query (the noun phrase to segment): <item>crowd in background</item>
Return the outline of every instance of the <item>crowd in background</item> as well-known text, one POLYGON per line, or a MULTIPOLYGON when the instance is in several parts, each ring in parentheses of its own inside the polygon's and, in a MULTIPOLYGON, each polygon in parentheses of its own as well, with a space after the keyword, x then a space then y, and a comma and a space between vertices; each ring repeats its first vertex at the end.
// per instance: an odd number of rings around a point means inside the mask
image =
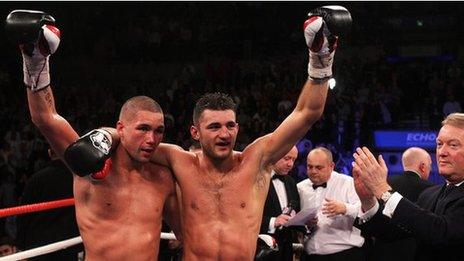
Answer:
MULTIPOLYGON (((293 110, 301 88, 307 77, 307 52, 300 27, 306 15, 306 9, 302 10, 303 3, 195 3, 147 3, 149 8, 133 8, 127 3, 90 3, 92 12, 84 3, 70 3, 68 7, 51 7, 37 2, 38 7, 55 15, 62 32, 62 45, 51 61, 52 79, 57 109, 81 134, 100 126, 115 126, 123 100, 136 95, 145 95, 155 98, 164 109, 166 129, 165 140, 188 149, 192 142, 188 129, 195 100, 205 92, 223 91, 230 94, 238 105, 237 118, 240 128, 236 149, 241 150, 254 139, 272 131, 293 110)), ((362 145, 372 145, 372 131, 376 129, 396 129, 405 128, 437 130, 444 115, 461 110, 464 91, 463 64, 452 44, 436 56, 403 57, 397 47, 399 41, 414 41, 399 32, 391 41, 387 24, 390 20, 375 23, 376 15, 385 3, 374 6, 366 6, 362 3, 351 3, 354 23, 350 37, 341 40, 334 67, 337 85, 330 93, 323 116, 298 145, 300 160, 305 160, 310 149, 322 144, 332 150, 337 171, 348 173, 353 148, 362 145)), ((30 120, 22 79, 20 52, 13 46, 1 41, 0 94, 0 188, 0 208, 16 205, 29 176, 43 167, 47 161, 47 144, 30 120)), ((389 3, 388 7, 401 12, 401 4, 389 3)), ((297 167, 295 176, 299 181, 307 175, 300 175, 297 167)), ((419 33, 411 34, 419 41, 421 29, 417 29, 419 33)), ((2 15, 13 9, 5 5, 2 15)), ((445 24, 454 22, 436 19, 445 24)), ((5 231, 11 236, 15 231, 5 231)), ((450 12, 448 6, 443 12, 450 12)))

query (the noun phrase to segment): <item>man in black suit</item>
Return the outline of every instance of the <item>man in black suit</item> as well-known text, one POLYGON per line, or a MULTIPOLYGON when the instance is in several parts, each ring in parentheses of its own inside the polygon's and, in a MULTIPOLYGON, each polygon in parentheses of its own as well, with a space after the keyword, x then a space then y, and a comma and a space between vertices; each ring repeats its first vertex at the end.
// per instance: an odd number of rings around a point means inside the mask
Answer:
POLYGON ((266 260, 277 260, 282 261, 289 260, 293 260, 293 254, 292 243, 294 239, 292 228, 287 228, 283 226, 290 218, 293 215, 300 210, 300 200, 296 184, 292 177, 288 175, 289 171, 293 168, 294 163, 298 155, 298 149, 294 146, 286 155, 273 165, 273 169, 271 173, 272 181, 270 183, 269 190, 264 207, 262 223, 261 222, 260 234, 269 234, 275 238, 279 248, 279 251, 273 256, 266 260))
POLYGON ((403 152, 402 158, 402 163, 404 171, 402 175, 389 176, 387 180, 390 186, 404 197, 413 202, 416 202, 421 192, 427 188, 433 186, 433 183, 429 182, 428 179, 431 170, 432 164, 431 158, 428 152, 423 149, 416 147, 412 147, 403 152))
POLYGON ((356 148, 355 159, 353 166, 353 175, 355 179, 355 187, 362 204, 362 212, 358 223, 363 232, 377 236, 387 236, 393 238, 401 238, 413 236, 417 239, 418 244, 415 256, 416 260, 462 260, 462 250, 464 246, 464 224, 463 220, 464 214, 464 179, 464 113, 454 113, 446 116, 436 140, 437 144, 436 154, 439 173, 447 180, 446 184, 427 188, 419 197, 416 204, 407 199, 397 192, 392 191, 391 187, 386 181, 388 170, 384 161, 380 155, 378 161, 367 148, 356 148), (391 229, 393 224, 395 229, 391 229))
MULTIPOLYGON (((427 181, 431 170, 432 164, 431 158, 428 152, 423 149, 416 147, 412 147, 403 152, 402 158, 402 163, 404 171, 401 175, 388 176, 387 180, 389 185, 396 191, 404 197, 412 202, 416 202, 421 192, 434 185, 432 183, 427 181)), ((371 260, 382 261, 398 260, 407 261, 411 261, 415 259, 416 240, 412 237, 392 241, 384 239, 381 237, 375 239, 375 244, 372 250, 371 260)))
MULTIPOLYGON (((79 233, 76 221, 74 206, 69 206, 35 213, 31 213, 18 216, 17 226, 18 232, 16 243, 18 249, 23 250, 34 248, 79 236, 79 233)), ((29 204, 69 198, 73 198, 73 178, 72 174, 63 162, 49 148, 49 155, 52 160, 48 166, 35 173, 30 177, 22 195, 21 204, 29 204)), ((82 251, 82 244, 80 244, 69 248, 29 259, 30 260, 78 260, 78 252, 82 251)))

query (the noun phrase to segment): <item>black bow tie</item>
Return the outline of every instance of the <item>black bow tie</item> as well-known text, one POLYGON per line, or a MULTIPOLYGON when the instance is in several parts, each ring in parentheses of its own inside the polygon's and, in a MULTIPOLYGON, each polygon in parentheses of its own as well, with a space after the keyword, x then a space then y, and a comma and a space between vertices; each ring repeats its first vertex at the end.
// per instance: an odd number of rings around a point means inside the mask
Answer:
POLYGON ((275 174, 272 176, 272 180, 277 179, 278 179, 283 182, 284 182, 284 176, 282 175, 275 174))
POLYGON ((326 182, 318 185, 314 184, 312 186, 315 191, 318 187, 320 187, 326 188, 327 187, 327 183, 326 182))

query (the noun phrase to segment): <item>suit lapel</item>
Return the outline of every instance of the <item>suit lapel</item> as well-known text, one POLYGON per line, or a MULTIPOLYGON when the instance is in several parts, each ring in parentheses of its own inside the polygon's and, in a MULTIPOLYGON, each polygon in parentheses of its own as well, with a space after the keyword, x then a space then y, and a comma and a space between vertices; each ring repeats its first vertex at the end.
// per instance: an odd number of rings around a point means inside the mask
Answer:
POLYGON ((459 186, 457 188, 450 192, 450 193, 446 198, 446 204, 448 204, 461 198, 464 196, 464 190, 463 185, 459 186))
POLYGON ((419 200, 421 201, 419 205, 424 207, 426 209, 433 211, 435 210, 436 206, 440 193, 444 188, 443 186, 436 185, 438 186, 431 188, 430 192, 422 194, 423 196, 419 198, 418 202, 419 204, 419 200))
POLYGON ((435 205, 435 209, 434 213, 439 214, 444 214, 448 206, 448 205, 461 198, 464 196, 464 187, 460 186, 453 190, 449 192, 449 194, 444 198, 440 200, 440 196, 444 189, 445 189, 446 185, 443 185, 441 189, 438 191, 440 192, 436 198, 437 198, 435 205))
POLYGON ((281 212, 280 206, 280 202, 278 198, 278 196, 276 190, 272 181, 271 182, 269 191, 270 195, 269 194, 270 198, 271 202, 270 202, 272 206, 275 206, 274 212, 275 211, 281 212))
POLYGON ((285 189, 287 196, 288 199, 291 199, 289 198, 290 190, 289 185, 290 185, 288 181, 288 176, 284 176, 283 182, 284 184, 285 189))

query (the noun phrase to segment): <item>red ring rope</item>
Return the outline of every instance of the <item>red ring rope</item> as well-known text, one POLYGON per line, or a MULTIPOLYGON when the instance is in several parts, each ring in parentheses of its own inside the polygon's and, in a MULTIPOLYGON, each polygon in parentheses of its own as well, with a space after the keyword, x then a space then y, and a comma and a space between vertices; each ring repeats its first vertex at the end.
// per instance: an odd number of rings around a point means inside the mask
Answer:
POLYGON ((69 198, 67 199, 59 200, 39 203, 8 208, 2 209, 0 209, 0 218, 15 215, 41 211, 45 210, 52 209, 74 205, 74 198, 69 198))

